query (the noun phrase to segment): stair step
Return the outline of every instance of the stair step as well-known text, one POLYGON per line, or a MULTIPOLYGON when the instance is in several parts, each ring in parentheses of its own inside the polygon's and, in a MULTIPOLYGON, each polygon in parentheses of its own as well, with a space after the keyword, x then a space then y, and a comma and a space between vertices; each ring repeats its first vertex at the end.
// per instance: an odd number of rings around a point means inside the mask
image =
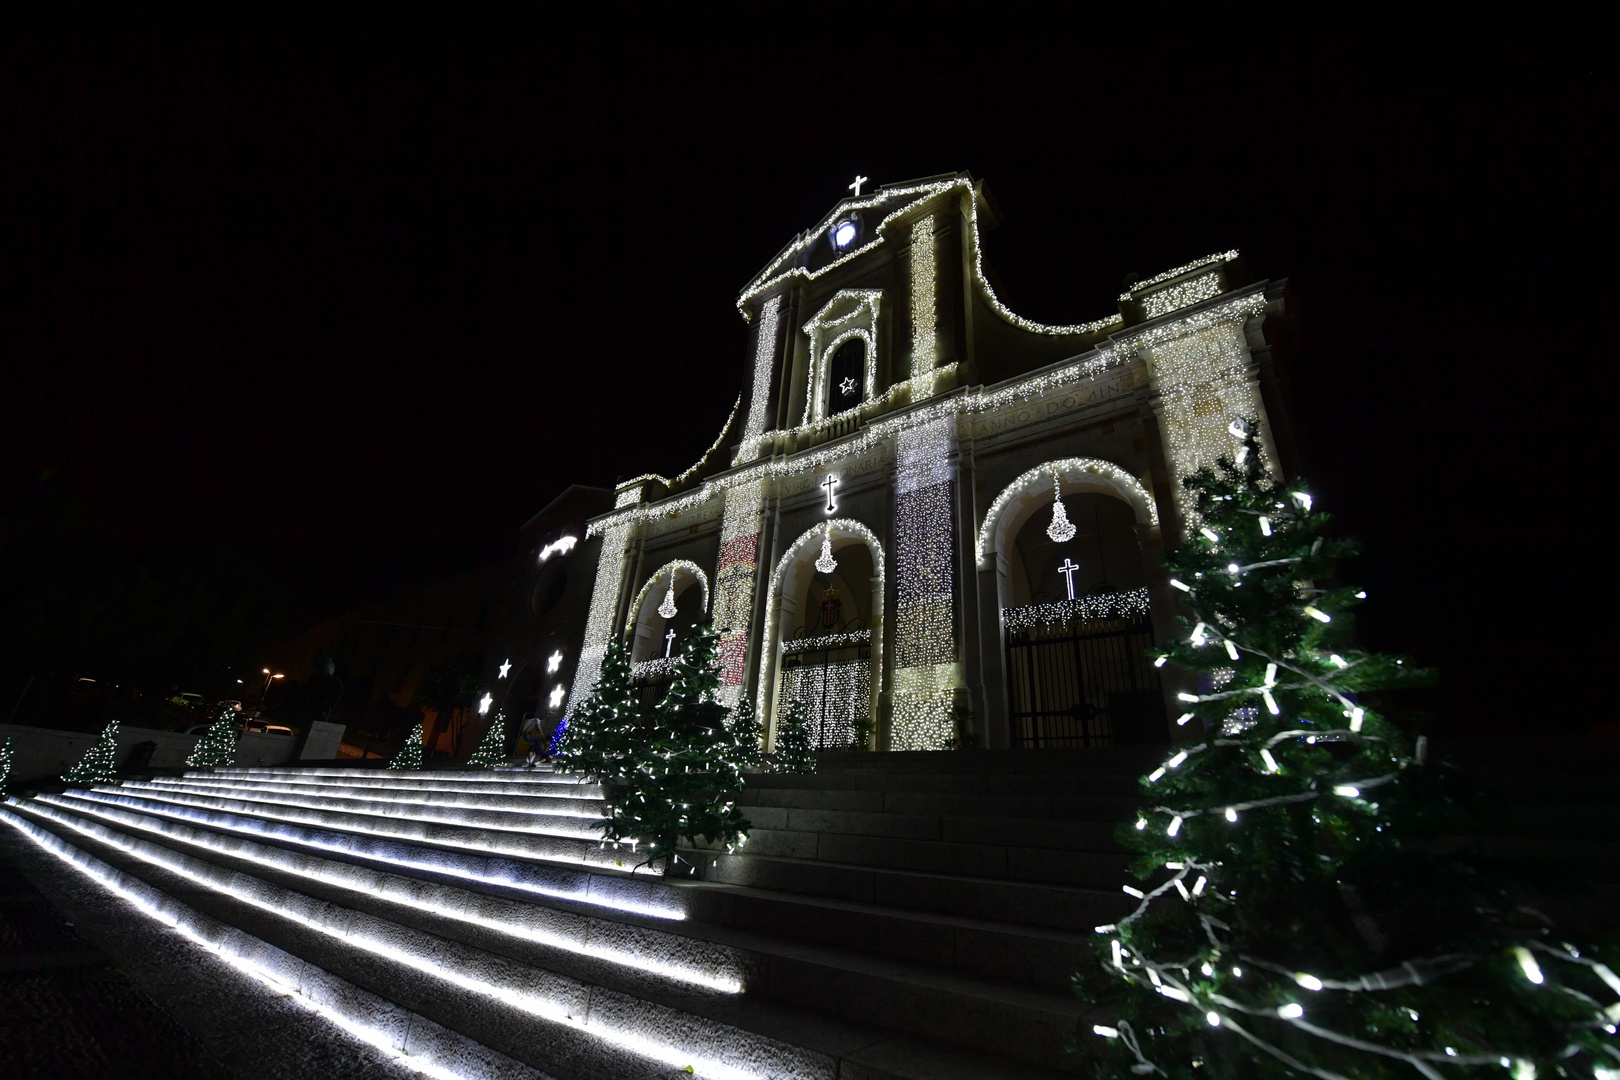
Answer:
POLYGON ((597 865, 610 865, 618 859, 612 851, 603 850, 588 836, 554 835, 462 826, 444 822, 425 821, 391 814, 365 814, 309 808, 294 805, 188 794, 136 783, 126 785, 132 794, 122 795, 119 788, 96 787, 91 791, 123 798, 136 797, 176 805, 256 816, 278 821, 364 833, 502 855, 597 865))
POLYGON ((895 960, 1065 995, 1070 994, 1072 974, 1093 964, 1092 933, 1068 931, 918 911, 707 882, 673 883, 684 895, 688 918, 701 925, 720 926, 891 958, 895 960))
POLYGON ((881 1077, 1054 1075, 1046 1067, 1064 1063, 1063 1046, 1085 1009, 1072 999, 962 980, 822 948, 779 949, 761 976, 767 996, 813 1007, 833 999, 862 1020, 925 1027, 933 1037, 975 1038, 1031 1062, 1018 1066, 808 1016, 752 999, 684 988, 681 994, 647 992, 622 976, 589 982, 514 958, 520 952, 535 956, 536 946, 504 935, 493 951, 467 942, 480 931, 461 922, 455 935, 434 934, 426 927, 433 917, 417 910, 410 926, 375 913, 388 900, 366 894, 352 907, 276 882, 296 879, 292 872, 256 867, 253 874, 230 868, 236 857, 197 858, 160 843, 89 823, 93 837, 75 836, 80 846, 110 848, 99 853, 115 864, 145 857, 138 874, 172 892, 192 892, 183 898, 360 986, 382 990, 402 1005, 538 1067, 580 1077, 632 1075, 618 1064, 604 1070, 554 1029, 529 1037, 559 1017, 531 1002, 527 1013, 491 997, 547 991, 570 1015, 606 1016, 626 1033, 663 1040, 658 1057, 672 1063, 669 1047, 678 1047, 707 1076, 702 1058, 747 1058, 752 1074, 761 1065, 771 1076, 832 1076, 839 1057, 866 1071, 837 1074, 881 1077), (772 1033, 794 1032, 797 1041, 775 1038, 772 1033), (164 876, 185 875, 178 886, 164 876), (863 987, 859 1002, 848 996, 863 987), (960 1071, 964 1062, 980 1071, 960 1071))
POLYGON ((752 828, 742 858, 764 856, 980 878, 1102 888, 1118 885, 1132 860, 1125 852, 1080 851, 851 835, 836 832, 814 833, 752 828))
POLYGON ((459 797, 467 801, 429 801, 415 795, 400 797, 383 792, 352 794, 338 790, 310 789, 299 786, 159 779, 150 781, 125 781, 123 787, 143 790, 170 791, 293 806, 340 809, 355 812, 484 825, 492 828, 521 829, 563 829, 562 835, 598 836, 593 823, 602 817, 602 800, 543 799, 547 805, 533 805, 542 800, 517 796, 459 797))
POLYGON ((692 851, 688 857, 700 865, 703 881, 894 908, 955 915, 984 920, 1088 932, 1096 925, 1113 921, 1124 913, 1126 897, 1118 890, 1119 878, 1111 890, 909 871, 799 859, 692 851))
POLYGON ((442 791, 477 793, 539 794, 599 798, 602 794, 600 785, 579 780, 564 774, 547 773, 524 779, 508 779, 505 774, 436 772, 427 774, 345 769, 274 770, 261 769, 219 768, 187 771, 185 779, 228 779, 249 783, 332 784, 386 788, 390 790, 442 791))
POLYGON ((280 794, 299 794, 368 800, 381 800, 397 804, 545 813, 552 812, 567 815, 599 816, 605 801, 602 797, 555 793, 562 789, 543 789, 520 792, 480 790, 470 785, 455 785, 469 790, 460 791, 405 789, 389 785, 367 785, 320 782, 299 783, 258 781, 250 783, 226 778, 195 777, 175 778, 158 777, 150 782, 157 785, 193 788, 205 786, 236 791, 257 791, 280 794))
POLYGON ((582 865, 534 859, 516 859, 359 832, 309 826, 226 811, 202 809, 99 791, 40 796, 39 801, 72 809, 76 803, 123 806, 157 816, 226 831, 275 844, 294 845, 342 860, 373 863, 417 875, 433 875, 460 883, 469 882, 496 889, 668 919, 686 918, 679 899, 657 874, 617 872, 601 866, 588 871, 582 865))
POLYGON ((751 806, 745 811, 753 829, 808 834, 826 834, 1002 846, 1015 839, 1016 846, 1064 850, 1118 852, 1123 850, 1114 839, 1120 819, 1097 821, 1055 820, 1006 816, 963 816, 914 813, 872 813, 855 811, 751 806))

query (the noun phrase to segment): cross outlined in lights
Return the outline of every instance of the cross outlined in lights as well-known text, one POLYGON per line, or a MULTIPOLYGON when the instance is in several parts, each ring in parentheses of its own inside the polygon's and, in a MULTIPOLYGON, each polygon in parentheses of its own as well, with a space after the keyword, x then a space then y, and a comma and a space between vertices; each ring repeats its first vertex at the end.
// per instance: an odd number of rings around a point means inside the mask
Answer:
POLYGON ((547 673, 554 674, 559 670, 564 658, 562 651, 559 649, 552 654, 548 659, 547 664, 547 673))
POLYGON ((1065 576, 1069 601, 1075 599, 1073 574, 1081 568, 1078 564, 1073 563, 1067 556, 1062 564, 1057 568, 1059 572, 1065 576))
POLYGON ((676 635, 674 630, 670 629, 666 635, 666 650, 665 657, 669 658, 676 635))
POLYGON ((500 665, 498 678, 506 678, 511 667, 509 659, 507 659, 500 665))
POLYGON ((833 489, 835 485, 839 483, 837 475, 829 473, 820 486, 824 487, 827 491, 827 498, 826 513, 832 513, 835 509, 835 505, 833 497, 833 489))
POLYGON ((862 185, 868 182, 869 178, 858 174, 853 183, 847 186, 853 191, 855 197, 859 197, 861 193, 860 189, 862 185))

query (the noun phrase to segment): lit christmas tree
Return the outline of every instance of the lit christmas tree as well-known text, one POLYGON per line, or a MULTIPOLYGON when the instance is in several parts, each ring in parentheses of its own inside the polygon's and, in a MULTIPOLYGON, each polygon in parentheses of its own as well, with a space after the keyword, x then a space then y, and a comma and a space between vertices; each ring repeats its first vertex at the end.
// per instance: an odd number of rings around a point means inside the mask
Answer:
POLYGON ((1330 538, 1302 483, 1272 484, 1251 433, 1237 456, 1187 482, 1199 493, 1192 537, 1166 559, 1175 589, 1193 616, 1160 660, 1200 675, 1179 722, 1203 728, 1141 782, 1146 802, 1137 821, 1120 829, 1145 888, 1124 888, 1140 902, 1118 924, 1098 928, 1106 997, 1119 1019, 1095 1026, 1100 1076, 1368 1078, 1619 1077, 1620 978, 1592 952, 1574 947, 1463 862, 1428 846, 1450 805, 1447 779, 1425 763, 1424 740, 1413 744, 1358 695, 1420 683, 1427 675, 1400 660, 1354 648, 1350 612, 1367 594, 1333 583, 1335 560, 1353 553, 1354 542, 1330 538))
POLYGON ((596 686, 570 717, 566 718, 560 736, 554 735, 552 750, 558 770, 583 774, 601 781, 610 781, 622 777, 633 765, 631 752, 639 741, 637 733, 642 723, 640 709, 631 677, 629 655, 622 643, 615 638, 607 647, 596 686))
POLYGON ((63 782, 72 785, 89 785, 111 783, 116 780, 116 743, 119 723, 115 720, 109 723, 95 742, 68 773, 61 777, 63 782))
POLYGON ((236 726, 234 710, 227 707, 221 715, 206 731, 194 747, 186 762, 189 767, 196 768, 226 767, 233 765, 239 732, 236 726))
POLYGON ((13 767, 14 753, 12 740, 8 737, 2 746, 0 744, 0 794, 5 791, 13 767))
MULTIPOLYGON (((673 867, 678 839, 734 846, 749 828, 736 803, 741 787, 736 744, 726 725, 727 709, 716 698, 721 673, 716 659, 718 637, 706 621, 688 635, 674 664, 673 679, 663 699, 635 727, 631 747, 619 772, 608 784, 609 815, 603 830, 607 842, 646 841, 646 862, 663 862, 667 870, 673 867)), ((607 690, 606 696, 620 698, 630 685, 626 668, 623 688, 607 690)), ((604 664, 603 679, 609 678, 609 667, 604 664)))
POLYGON ((424 764, 424 733, 422 723, 416 723, 401 749, 390 761, 387 767, 392 770, 402 770, 421 771, 424 764))
POLYGON ((479 745, 466 763, 470 766, 480 768, 492 768, 503 763, 506 757, 505 752, 506 726, 503 713, 497 712, 479 745))
POLYGON ((809 719, 805 703, 794 698, 787 705, 776 735, 773 757, 776 771, 791 774, 814 774, 817 764, 810 732, 809 719))
POLYGON ((750 699, 745 694, 730 716, 728 725, 735 747, 734 763, 740 772, 759 772, 768 768, 768 762, 763 750, 763 732, 750 699))

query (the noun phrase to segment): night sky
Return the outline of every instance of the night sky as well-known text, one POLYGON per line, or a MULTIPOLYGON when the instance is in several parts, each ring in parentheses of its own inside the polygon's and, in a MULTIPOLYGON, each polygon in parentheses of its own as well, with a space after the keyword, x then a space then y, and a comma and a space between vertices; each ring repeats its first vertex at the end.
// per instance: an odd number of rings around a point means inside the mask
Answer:
POLYGON ((1571 731, 1594 719, 1618 644, 1608 598, 1614 363, 1612 232, 1615 73, 1562 50, 1555 58, 1459 46, 1398 54, 1259 36, 1168 44, 1148 38, 905 51, 887 43, 857 62, 790 43, 649 47, 426 27, 375 32, 358 23, 275 33, 247 28, 40 29, 6 35, 0 89, 0 464, 11 508, 53 484, 83 500, 96 527, 136 551, 236 545, 256 551, 300 613, 313 616, 441 579, 512 551, 518 526, 569 483, 685 468, 712 441, 739 391, 747 336, 733 299, 752 273, 832 206, 858 171, 879 184, 962 169, 986 181, 1006 220, 984 243, 1000 296, 1020 315, 1058 324, 1108 316, 1123 282, 1236 246, 1255 276, 1291 279, 1294 420, 1316 496, 1369 550, 1346 573, 1373 593, 1361 624, 1369 645, 1416 654, 1446 678, 1428 704, 1451 724, 1571 731))

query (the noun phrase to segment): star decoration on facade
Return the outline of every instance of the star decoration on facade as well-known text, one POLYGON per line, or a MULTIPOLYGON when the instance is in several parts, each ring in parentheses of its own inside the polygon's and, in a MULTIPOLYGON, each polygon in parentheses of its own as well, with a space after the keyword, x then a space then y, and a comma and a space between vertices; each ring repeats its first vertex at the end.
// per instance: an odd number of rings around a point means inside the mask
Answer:
POLYGON ((838 389, 842 395, 847 396, 852 395, 855 391, 857 384, 856 380, 851 376, 846 376, 838 385, 838 389))
POLYGON ((483 715, 487 714, 493 701, 492 694, 486 693, 480 700, 478 707, 479 714, 483 715))
POLYGON ((561 706, 567 689, 563 685, 558 685, 550 692, 549 699, 550 708, 555 710, 561 706))
POLYGON ((555 673, 559 670, 564 658, 561 650, 557 650, 548 658, 547 665, 547 673, 555 673))
POLYGON ((509 659, 504 661, 499 668, 499 678, 506 678, 511 667, 509 659))

